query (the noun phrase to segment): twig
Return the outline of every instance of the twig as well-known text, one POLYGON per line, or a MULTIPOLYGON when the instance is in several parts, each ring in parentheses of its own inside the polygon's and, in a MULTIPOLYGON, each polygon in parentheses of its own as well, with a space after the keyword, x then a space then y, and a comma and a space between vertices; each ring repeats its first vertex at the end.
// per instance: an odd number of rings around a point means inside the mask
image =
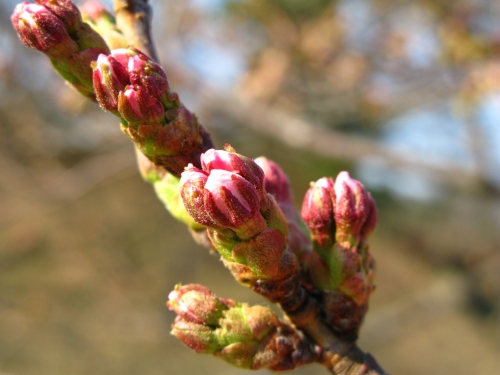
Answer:
POLYGON ((148 0, 114 0, 113 2, 117 25, 124 35, 126 40, 129 41, 132 46, 138 48, 159 63, 158 57, 152 40, 151 31, 151 26, 152 10, 148 3, 148 0))

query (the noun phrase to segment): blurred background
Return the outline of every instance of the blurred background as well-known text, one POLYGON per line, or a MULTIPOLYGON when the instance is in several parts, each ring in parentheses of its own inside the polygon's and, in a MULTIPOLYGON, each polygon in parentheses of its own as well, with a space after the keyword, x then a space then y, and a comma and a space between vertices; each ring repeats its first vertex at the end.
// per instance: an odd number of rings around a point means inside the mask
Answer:
MULTIPOLYGON (((219 147, 228 141, 241 153, 253 157, 264 155, 280 163, 289 175, 298 208, 310 181, 347 170, 371 189, 379 208, 379 224, 370 241, 378 266, 377 287, 358 343, 393 374, 495 374, 500 367, 500 21, 500 2, 491 0, 428 1, 358 0, 208 0, 170 1, 151 0, 155 43, 172 87, 212 134, 219 147)), ((184 226, 172 219, 137 172, 132 144, 122 135, 115 118, 79 96, 53 72, 46 57, 21 45, 8 20, 16 1, 0 0, 0 375, 67 374, 236 374, 248 374, 209 356, 196 355, 168 334, 174 315, 165 308, 166 297, 176 283, 204 283, 220 296, 256 303, 266 303, 235 283, 217 258, 193 242, 184 226)), ((324 369, 316 365, 295 371, 299 374, 326 374, 324 369)))

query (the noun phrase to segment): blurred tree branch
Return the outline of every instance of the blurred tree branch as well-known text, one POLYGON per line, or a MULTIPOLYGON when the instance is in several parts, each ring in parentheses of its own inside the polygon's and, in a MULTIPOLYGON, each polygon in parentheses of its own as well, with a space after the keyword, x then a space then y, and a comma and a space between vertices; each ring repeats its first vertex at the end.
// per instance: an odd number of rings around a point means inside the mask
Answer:
POLYGON ((152 10, 148 3, 148 0, 113 0, 114 10, 116 17, 117 26, 123 33, 127 41, 130 41, 131 45, 141 50, 158 62, 158 56, 152 40, 151 29, 152 10))

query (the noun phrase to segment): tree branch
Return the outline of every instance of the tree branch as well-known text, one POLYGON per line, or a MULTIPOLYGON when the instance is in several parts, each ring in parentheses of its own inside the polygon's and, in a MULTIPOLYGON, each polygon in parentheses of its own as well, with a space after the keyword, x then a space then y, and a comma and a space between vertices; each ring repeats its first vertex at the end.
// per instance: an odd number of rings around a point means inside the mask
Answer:
MULTIPOLYGON (((331 373, 341 375, 361 375, 365 374, 376 375, 387 375, 385 371, 381 369, 372 356, 362 351, 353 343, 343 339, 331 329, 329 325, 322 319, 323 314, 322 308, 314 298, 306 290, 302 288, 300 292, 302 302, 289 310, 286 306, 282 306, 292 322, 325 350, 323 355, 319 362, 323 364, 331 373)), ((114 0, 114 7, 117 25, 131 45, 141 50, 157 61, 159 61, 151 38, 150 27, 152 11, 146 0, 114 0)), ((194 237, 207 247, 211 246, 202 233, 194 237)))
POLYGON ((152 10, 148 3, 148 0, 113 0, 114 10, 116 18, 117 27, 121 30, 124 35, 126 40, 129 41, 132 46, 142 51, 158 62, 159 62, 157 54, 152 40, 151 31, 151 26, 152 10))

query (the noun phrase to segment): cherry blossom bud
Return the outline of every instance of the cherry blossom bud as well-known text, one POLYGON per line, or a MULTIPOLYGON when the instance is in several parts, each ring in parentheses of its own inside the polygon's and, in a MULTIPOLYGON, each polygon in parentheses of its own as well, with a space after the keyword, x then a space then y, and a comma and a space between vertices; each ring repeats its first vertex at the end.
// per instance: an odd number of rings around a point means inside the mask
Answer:
POLYGON ((118 110, 121 115, 130 125, 146 124, 159 124, 164 122, 164 115, 165 111, 160 102, 146 92, 142 87, 134 85, 130 85, 125 88, 125 91, 120 91, 118 99, 118 110))
POLYGON ((168 296, 169 300, 167 304, 170 310, 173 310, 184 319, 190 321, 200 324, 212 325, 216 325, 221 318, 224 311, 228 309, 209 289, 201 285, 193 284, 183 285, 185 286, 178 285, 168 296))
POLYGON ((11 21, 21 40, 24 44, 47 54, 50 56, 69 55, 78 51, 78 46, 70 37, 67 32, 64 24, 57 16, 44 6, 37 4, 31 4, 27 2, 23 2, 15 7, 14 11, 11 17, 11 21))
POLYGON ((44 6, 48 9, 60 19, 63 23, 66 29, 70 34, 81 28, 83 23, 81 15, 79 10, 74 3, 70 0, 35 0, 35 3, 44 6))
POLYGON ((172 326, 172 334, 189 347, 199 353, 213 354, 238 367, 249 369, 255 369, 267 368, 279 371, 289 370, 305 364, 313 362, 318 359, 322 352, 320 348, 312 345, 306 337, 289 325, 281 321, 271 309, 263 306, 250 306, 226 299, 218 298, 202 285, 187 285, 183 287, 178 287, 169 295, 170 301, 166 304, 178 314, 172 326))
POLYGON ((264 157, 260 157, 255 159, 255 163, 261 167, 264 173, 264 178, 265 190, 269 193, 274 196, 278 203, 284 202, 288 203, 291 202, 291 191, 290 184, 288 178, 284 172, 279 166, 278 164, 264 157))
POLYGON ((215 224, 205 208, 204 197, 204 187, 208 178, 208 174, 203 171, 196 168, 191 165, 190 164, 182 174, 179 184, 183 201, 186 209, 192 218, 199 224, 207 226, 214 226, 215 224))
MULTIPOLYGON (((229 228, 236 232, 242 238, 250 238, 266 229, 266 223, 259 210, 261 206, 259 196, 256 187, 241 175, 225 169, 215 169, 215 166, 222 167, 228 166, 211 157, 219 155, 209 149, 207 158, 201 156, 203 171, 193 167, 188 167, 182 174, 180 185, 181 189, 181 194, 188 212, 200 224, 220 229, 229 228)), ((250 175, 249 171, 245 169, 245 174, 250 175)), ((229 153, 221 153, 225 157, 229 153)))
POLYGON ((132 53, 132 50, 125 48, 121 48, 119 49, 115 49, 111 51, 110 55, 117 61, 126 69, 128 74, 128 62, 130 57, 130 53, 132 53))
POLYGON ((215 352, 219 346, 218 340, 211 327, 182 319, 181 317, 177 317, 172 326, 171 334, 174 336, 191 349, 198 353, 210 354, 215 352))
POLYGON ((118 61, 111 56, 100 54, 96 62, 92 64, 93 72, 93 84, 97 99, 102 108, 109 111, 116 112, 118 108, 118 99, 120 91, 124 90, 126 86, 130 83, 127 71, 118 61))
POLYGON ((336 235, 337 241, 341 242, 349 241, 352 245, 356 246, 360 239, 361 234, 369 234, 375 226, 376 222, 376 208, 373 200, 371 196, 360 182, 350 177, 348 172, 339 172, 335 182, 334 188, 335 192, 335 209, 336 235))
POLYGON ((210 171, 207 181, 204 188, 212 194, 205 194, 205 204, 207 209, 216 222, 220 223, 221 226, 232 227, 238 227, 253 216, 258 211, 259 205, 259 198, 255 189, 248 181, 238 174, 218 169, 210 171))
POLYGON ((267 194, 264 187, 264 173, 257 163, 251 159, 242 155, 238 154, 228 145, 226 145, 227 149, 225 150, 219 150, 211 149, 202 154, 201 158, 201 163, 204 170, 209 171, 217 169, 235 173, 241 176, 246 180, 253 185, 257 192, 261 201, 261 209, 264 210, 267 208, 267 194))
POLYGON ((117 49, 112 51, 111 55, 125 67, 129 74, 131 84, 143 87, 147 93, 157 99, 164 104, 166 108, 172 108, 172 105, 169 104, 170 100, 169 96, 170 92, 168 80, 166 75, 162 68, 149 57, 147 55, 136 49, 128 48, 130 49, 117 49))
POLYGON ((332 246, 335 233, 334 206, 334 184, 332 178, 320 178, 306 193, 303 202, 301 213, 303 219, 310 230, 314 241, 322 247, 332 246))

